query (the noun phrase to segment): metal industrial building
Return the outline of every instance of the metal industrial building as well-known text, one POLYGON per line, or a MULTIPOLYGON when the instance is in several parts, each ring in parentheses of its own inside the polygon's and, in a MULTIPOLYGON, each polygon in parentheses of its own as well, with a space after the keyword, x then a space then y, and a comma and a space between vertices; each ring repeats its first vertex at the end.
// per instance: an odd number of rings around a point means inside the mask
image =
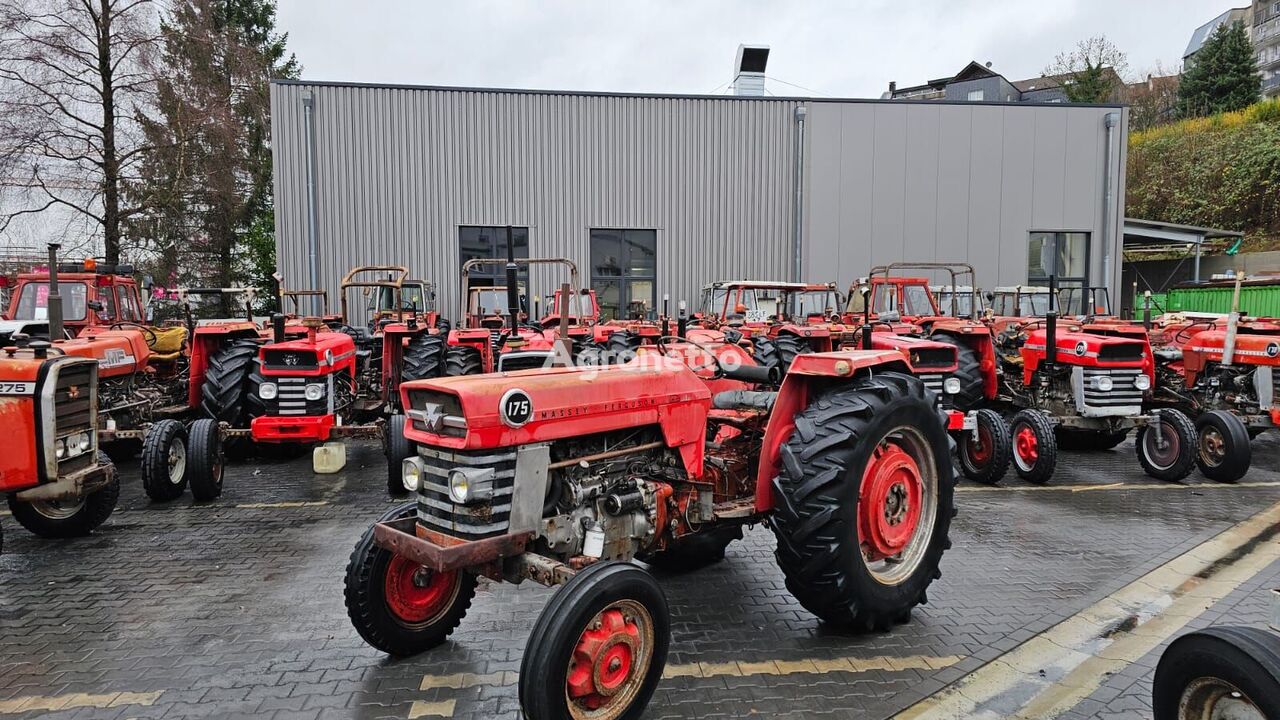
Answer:
MULTIPOLYGON (((848 283, 875 264, 904 260, 971 262, 983 287, 1038 281, 1058 259, 1057 274, 1071 281, 1118 285, 1127 112, 1123 107, 1060 104, 884 101, 789 97, 689 96, 391 86, 278 80, 271 87, 278 262, 289 286, 317 285, 333 291, 342 273, 354 264, 399 262, 438 285, 445 315, 456 315, 460 263, 467 256, 504 253, 503 226, 516 225, 520 254, 570 256, 611 307, 639 299, 656 306, 664 295, 693 302, 704 282, 743 277, 848 283)), ((544 295, 555 281, 534 275, 529 290, 544 295)))

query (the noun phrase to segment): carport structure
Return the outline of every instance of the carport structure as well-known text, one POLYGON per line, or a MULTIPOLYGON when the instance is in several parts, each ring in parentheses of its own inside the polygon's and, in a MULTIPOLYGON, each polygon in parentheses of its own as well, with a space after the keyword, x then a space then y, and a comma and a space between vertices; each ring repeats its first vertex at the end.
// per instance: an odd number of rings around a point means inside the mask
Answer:
MULTIPOLYGON (((1237 243, 1245 237, 1243 232, 1125 217, 1123 224, 1123 250, 1126 262, 1131 260, 1130 253, 1168 254, 1183 253, 1182 259, 1193 257, 1193 281, 1200 282, 1200 264, 1204 245, 1208 242, 1233 238, 1237 243)), ((1160 291, 1156 287, 1149 290, 1160 291)))

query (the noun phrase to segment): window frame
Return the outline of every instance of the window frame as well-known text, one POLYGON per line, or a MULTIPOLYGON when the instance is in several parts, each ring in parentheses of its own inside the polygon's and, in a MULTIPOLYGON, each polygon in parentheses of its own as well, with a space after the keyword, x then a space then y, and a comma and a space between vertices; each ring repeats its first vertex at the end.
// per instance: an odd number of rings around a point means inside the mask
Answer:
MULTIPOLYGON (((588 271, 587 285, 595 294, 601 322, 610 319, 627 319, 626 310, 635 299, 631 294, 632 282, 649 282, 651 289, 646 317, 653 320, 657 311, 659 274, 658 265, 659 229, 650 227, 630 227, 603 226, 588 228, 588 271), (597 275, 594 259, 597 233, 612 233, 617 235, 619 275, 597 275), (637 274, 632 272, 631 247, 627 239, 628 233, 650 233, 652 240, 653 266, 651 274, 637 274), (616 284, 619 292, 617 309, 605 304, 598 284, 616 284), (613 318, 607 317, 607 313, 616 310, 617 316, 613 318)), ((612 243, 614 238, 607 238, 612 243)))
MULTIPOLYGON (((505 242, 505 236, 499 237, 498 233, 504 233, 508 225, 486 225, 470 223, 456 225, 457 233, 456 238, 459 255, 459 269, 470 259, 477 257, 505 260, 506 255, 500 245, 505 242), (492 230, 495 234, 490 243, 488 255, 472 255, 468 258, 468 252, 464 247, 463 233, 469 230, 492 230)), ((516 259, 527 259, 531 257, 532 235, 532 226, 512 224, 513 240, 516 249, 515 254, 516 259), (523 247, 519 241, 518 235, 522 230, 524 234, 523 247)), ((505 286, 505 270, 501 268, 490 270, 481 267, 470 274, 470 286, 505 286)), ((529 281, 529 269, 527 265, 520 268, 517 279, 527 288, 529 281)))
MULTIPOLYGON (((1026 284, 1030 286, 1048 286, 1049 276, 1055 276, 1059 290, 1065 287, 1088 287, 1092 284, 1093 238, 1093 230, 1075 229, 1033 229, 1028 231, 1028 248, 1026 284), (1084 242, 1083 275, 1062 275, 1057 267, 1060 257, 1057 244, 1060 237, 1065 239, 1069 235, 1083 235, 1084 242), (1055 265, 1043 276, 1032 276, 1030 272, 1031 251, 1030 244, 1037 235, 1053 236, 1053 247, 1050 255, 1055 265)), ((1058 313, 1069 313, 1072 309, 1058 307, 1058 313)), ((1060 306, 1060 301, 1055 303, 1060 306)))

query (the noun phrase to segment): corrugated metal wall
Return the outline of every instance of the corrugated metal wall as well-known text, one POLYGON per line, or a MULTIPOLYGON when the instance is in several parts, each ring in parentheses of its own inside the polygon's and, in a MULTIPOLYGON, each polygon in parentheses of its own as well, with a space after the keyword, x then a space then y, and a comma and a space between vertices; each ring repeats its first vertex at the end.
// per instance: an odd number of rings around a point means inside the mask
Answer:
MULTIPOLYGON (((794 142, 793 101, 655 98, 290 84, 272 84, 277 238, 281 270, 292 287, 307 285, 306 140, 302 98, 314 96, 319 278, 333 292, 342 273, 353 264, 398 262, 437 284, 447 317, 458 313, 459 225, 529 225, 531 255, 571 257, 589 284, 589 228, 641 228, 658 230, 658 293, 693 302, 702 283, 732 276, 784 277, 789 271, 794 142)), ((560 278, 534 275, 530 289, 545 294, 560 278)))
MULTIPOLYGON (((360 263, 402 263, 438 285, 446 316, 458 314, 459 225, 529 226, 531 255, 570 257, 590 283, 588 231, 592 228, 656 229, 658 246, 658 293, 693 302, 702 283, 738 277, 791 279, 797 106, 808 106, 804 183, 805 279, 847 284, 873 264, 901 260, 971 262, 983 287, 1026 282, 1028 233, 1033 230, 1078 230, 1092 233, 1094 278, 1102 276, 1104 114, 1120 111, 1113 171, 1123 168, 1125 111, 1103 107, 632 96, 276 82, 272 87, 277 243, 286 285, 304 286, 308 276, 305 96, 313 97, 319 279, 332 292, 345 269, 360 263)), ((534 273, 530 290, 545 295, 561 278, 534 273)), ((1119 238, 1123 200, 1113 206, 1111 238, 1119 238)), ((1123 172, 1117 173, 1114 196, 1123 199, 1123 172)), ((1113 249, 1113 279, 1118 282, 1119 251, 1113 249)))

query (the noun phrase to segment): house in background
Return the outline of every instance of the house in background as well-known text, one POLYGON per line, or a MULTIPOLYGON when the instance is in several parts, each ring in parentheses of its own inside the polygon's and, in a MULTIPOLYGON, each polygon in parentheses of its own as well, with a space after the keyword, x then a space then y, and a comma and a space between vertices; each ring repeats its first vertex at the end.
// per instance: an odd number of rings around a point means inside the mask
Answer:
MULTIPOLYGON (((897 100, 937 100, 942 101, 1056 103, 1067 102, 1067 96, 1063 88, 1066 75, 1048 76, 1012 81, 991 69, 990 61, 984 64, 974 61, 953 76, 932 80, 925 84, 898 89, 896 82, 890 82, 888 91, 881 95, 882 99, 897 100)), ((1124 85, 1111 67, 1104 70, 1113 76, 1115 87, 1120 88, 1124 85)))
POLYGON ((1241 22, 1248 32, 1252 30, 1254 10, 1250 5, 1239 8, 1232 8, 1197 28, 1193 33, 1184 52, 1182 59, 1184 68, 1190 68, 1195 62, 1195 56, 1203 46, 1205 42, 1216 30, 1219 26, 1236 22, 1241 22))
MULTIPOLYGON (((1261 1, 1255 0, 1250 8, 1252 19, 1251 38, 1262 79, 1262 94, 1268 98, 1280 95, 1280 2, 1273 0, 1261 1)), ((1246 28, 1251 25, 1246 21, 1246 28)))

